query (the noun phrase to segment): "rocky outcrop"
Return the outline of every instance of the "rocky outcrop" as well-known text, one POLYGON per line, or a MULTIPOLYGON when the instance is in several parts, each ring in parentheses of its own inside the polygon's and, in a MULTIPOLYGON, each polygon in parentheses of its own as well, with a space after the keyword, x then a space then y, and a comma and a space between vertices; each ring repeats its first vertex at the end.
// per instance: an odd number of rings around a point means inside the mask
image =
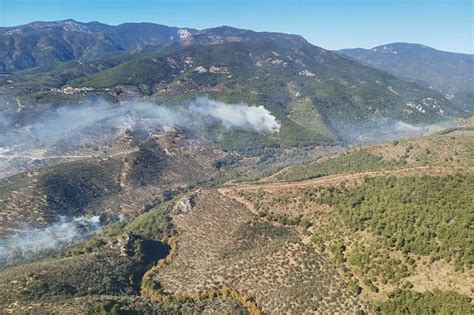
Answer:
POLYGON ((197 190, 190 195, 182 198, 175 204, 173 208, 171 213, 172 215, 176 215, 189 212, 190 211, 194 208, 195 204, 194 200, 200 192, 200 190, 197 190))

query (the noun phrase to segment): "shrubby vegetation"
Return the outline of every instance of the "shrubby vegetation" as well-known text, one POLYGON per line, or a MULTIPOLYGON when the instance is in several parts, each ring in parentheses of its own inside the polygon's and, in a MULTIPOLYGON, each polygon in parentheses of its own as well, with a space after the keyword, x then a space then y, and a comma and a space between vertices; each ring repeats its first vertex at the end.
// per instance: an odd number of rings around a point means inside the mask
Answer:
POLYGON ((97 163, 85 163, 75 162, 62 164, 46 169, 47 171, 40 175, 38 181, 38 185, 44 195, 48 196, 47 201, 48 206, 44 210, 45 215, 52 223, 56 219, 57 215, 74 216, 82 215, 85 207, 90 203, 102 196, 110 193, 118 191, 119 187, 112 175, 115 170, 115 166, 110 163, 104 163, 100 165, 97 163))
POLYGON ((474 178, 473 174, 463 175, 459 174, 446 176, 432 176, 397 178, 393 177, 376 177, 366 179, 364 184, 351 189, 345 188, 332 188, 323 192, 320 198, 320 202, 330 204, 337 211, 346 225, 355 231, 368 231, 383 238, 386 246, 401 251, 406 254, 413 253, 420 255, 430 255, 433 260, 444 258, 448 262, 452 260, 456 269, 462 269, 464 265, 469 268, 473 265, 474 249, 473 244, 465 241, 474 238, 470 226, 474 219, 472 209, 473 204, 474 178))
POLYGON ((218 139, 218 143, 221 148, 226 151, 236 151, 242 154, 249 156, 256 156, 262 153, 266 147, 273 147, 277 144, 270 139, 269 135, 259 133, 240 129, 225 130, 218 139))
MULTIPOLYGON (((173 226, 168 215, 172 208, 174 198, 153 206, 143 214, 129 222, 123 221, 118 221, 110 224, 98 233, 91 239, 85 242, 63 250, 53 255, 59 257, 80 255, 86 253, 91 253, 116 240, 121 235, 128 233, 135 236, 139 239, 151 241, 165 241, 174 233, 173 226)), ((163 197, 171 193, 164 190, 163 197)))
POLYGON ((212 164, 216 169, 219 169, 231 166, 237 163, 240 159, 239 157, 232 155, 228 155, 230 156, 225 156, 225 157, 214 160, 212 164))
POLYGON ((53 255, 40 260, 15 266, 0 272, 0 300, 5 301, 19 300, 26 301, 48 301, 54 303, 62 302, 72 297, 82 296, 138 294, 142 277, 146 270, 168 254, 169 248, 165 242, 175 232, 168 216, 173 206, 172 201, 167 201, 151 208, 144 214, 129 222, 118 221, 109 225, 91 239, 83 243, 61 250, 53 255))
POLYGON ((472 314, 474 311, 473 305, 471 303, 471 298, 452 292, 446 292, 438 291, 421 293, 412 291, 397 289, 389 295, 388 300, 382 303, 377 309, 384 314, 472 314))
POLYGON ((174 232, 170 217, 168 216, 174 204, 175 198, 165 202, 153 208, 146 213, 136 218, 125 227, 125 231, 128 231, 146 239, 155 240, 166 240, 174 232))
POLYGON ((395 161, 388 161, 383 159, 383 157, 371 154, 365 150, 357 150, 355 151, 341 154, 337 158, 326 160, 321 162, 317 161, 308 162, 290 167, 280 173, 277 177, 279 180, 292 181, 297 181, 311 179, 333 174, 381 170, 393 168, 400 165, 403 162, 395 161))
POLYGON ((287 216, 289 215, 278 214, 261 211, 259 214, 260 217, 264 217, 268 220, 270 221, 277 222, 283 225, 294 226, 299 226, 305 229, 309 228, 311 226, 311 222, 307 219, 303 219, 301 216, 297 217, 287 216))
MULTIPOLYGON (((170 81, 173 77, 173 68, 161 59, 150 59, 142 58, 121 64, 114 68, 92 75, 87 81, 87 86, 98 88, 102 88, 113 87, 117 85, 136 85, 145 84, 149 85, 164 81, 170 81)), ((72 84, 82 84, 81 80, 78 80, 72 84)))
MULTIPOLYGON (((469 223, 473 221, 472 207, 474 200, 471 193, 474 189, 474 174, 463 174, 438 176, 381 177, 364 178, 355 185, 345 182, 330 187, 310 186, 300 189, 271 192, 261 189, 239 191, 238 196, 252 203, 256 211, 266 219, 289 225, 299 224, 300 215, 305 213, 305 222, 312 213, 313 240, 319 250, 330 257, 334 264, 348 282, 348 288, 355 294, 364 293, 378 298, 394 288, 409 290, 418 284, 408 277, 419 274, 418 269, 439 259, 443 259, 459 273, 472 267, 473 247, 467 240, 473 238, 469 223)), ((383 313, 393 314, 398 312, 388 311, 383 313)))
POLYGON ((289 146, 300 146, 300 147, 313 145, 317 144, 324 145, 330 145, 334 144, 338 142, 337 138, 332 134, 326 126, 322 125, 317 129, 312 129, 306 128, 282 116, 279 120, 282 122, 281 131, 280 129, 279 133, 274 135, 275 140, 284 145, 289 146))
POLYGON ((398 284, 402 278, 408 277, 411 274, 412 270, 408 265, 398 258, 391 257, 389 252, 385 250, 382 246, 376 244, 370 245, 359 243, 349 250, 347 254, 347 262, 355 272, 364 275, 367 280, 369 287, 376 291, 375 283, 390 284, 398 284))

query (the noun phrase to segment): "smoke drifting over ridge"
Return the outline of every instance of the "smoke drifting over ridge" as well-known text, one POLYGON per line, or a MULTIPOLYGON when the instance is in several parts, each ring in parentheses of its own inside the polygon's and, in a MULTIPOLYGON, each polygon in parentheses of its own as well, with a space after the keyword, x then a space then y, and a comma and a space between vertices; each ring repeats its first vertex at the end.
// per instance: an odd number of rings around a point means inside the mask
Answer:
POLYGON ((389 141, 417 137, 424 136, 430 134, 433 129, 444 129, 447 125, 453 125, 447 122, 428 125, 424 124, 411 124, 401 120, 375 119, 369 120, 358 124, 340 126, 340 125, 332 126, 342 134, 348 145, 353 146, 381 143, 389 141))
POLYGON ((66 159, 88 157, 92 156, 90 152, 85 157, 82 149, 93 146, 100 148, 107 143, 113 141, 127 129, 135 129, 158 132, 165 127, 173 126, 180 129, 191 130, 193 134, 206 136, 205 126, 209 124, 221 124, 225 129, 238 128, 263 133, 277 132, 281 126, 272 114, 262 106, 250 106, 244 103, 236 104, 227 104, 212 100, 206 97, 200 97, 181 105, 170 106, 136 101, 131 101, 120 104, 112 104, 105 101, 96 101, 83 104, 71 105, 48 109, 38 113, 18 114, 0 116, 0 177, 8 176, 29 168, 30 161, 42 161, 56 159, 66 159))
POLYGON ((52 144, 61 138, 70 136, 75 132, 86 128, 105 127, 112 127, 118 129, 133 127, 138 121, 145 122, 150 127, 175 126, 175 127, 196 129, 202 127, 205 123, 216 122, 222 123, 225 128, 239 128, 259 132, 274 132, 279 130, 280 125, 274 116, 262 106, 250 106, 244 103, 236 104, 225 104, 221 102, 211 100, 206 97, 201 97, 182 106, 171 107, 141 102, 128 102, 120 105, 110 104, 104 101, 78 106, 62 107, 44 111, 23 127, 15 128, 7 117, 0 118, 0 125, 4 128, 10 124, 10 128, 0 134, 0 147, 10 146, 17 149, 25 147, 52 144))
POLYGON ((20 232, 0 241, 0 265, 8 263, 10 261, 14 261, 34 256, 46 252, 57 249, 93 235, 101 226, 99 216, 87 217, 82 216, 69 219, 61 216, 59 221, 45 228, 37 229, 27 228, 20 232))
POLYGON ((388 141, 409 138, 418 137, 426 135, 429 133, 426 125, 414 125, 398 120, 400 121, 387 122, 367 133, 362 133, 358 136, 361 138, 368 136, 365 142, 368 143, 382 143, 388 141))
MULTIPOLYGON (((132 101, 119 104, 113 104, 102 101, 51 108, 35 114, 29 113, 18 113, 0 116, 0 178, 3 174, 8 175, 36 166, 29 166, 30 160, 71 157, 91 157, 90 151, 82 150, 84 144, 100 148, 124 133, 128 129, 138 129, 150 132, 161 132, 165 127, 172 126, 193 131, 194 134, 204 131, 206 124, 221 124, 225 129, 238 128, 263 133, 279 131, 280 125, 272 114, 262 106, 250 106, 246 104, 226 104, 201 97, 178 106, 158 105, 144 102, 132 101), (23 158, 27 166, 23 167, 23 158)), ((71 218, 61 217, 59 221, 45 228, 40 229, 27 227, 20 232, 0 240, 0 265, 57 249, 91 235, 100 227, 99 217, 81 217, 71 218)))

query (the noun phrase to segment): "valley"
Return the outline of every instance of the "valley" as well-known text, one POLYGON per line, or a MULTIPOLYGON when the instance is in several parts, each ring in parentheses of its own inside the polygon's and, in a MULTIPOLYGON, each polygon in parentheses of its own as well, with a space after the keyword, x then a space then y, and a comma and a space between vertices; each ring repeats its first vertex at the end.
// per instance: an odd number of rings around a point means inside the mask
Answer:
POLYGON ((474 121, 472 100, 468 95, 473 56, 436 51, 421 45, 393 44, 370 49, 326 50, 297 35, 247 30, 225 26, 205 29, 181 28, 148 23, 107 24, 66 20, 0 28, 0 313, 11 314, 469 314, 474 312, 473 230, 474 214, 474 121))

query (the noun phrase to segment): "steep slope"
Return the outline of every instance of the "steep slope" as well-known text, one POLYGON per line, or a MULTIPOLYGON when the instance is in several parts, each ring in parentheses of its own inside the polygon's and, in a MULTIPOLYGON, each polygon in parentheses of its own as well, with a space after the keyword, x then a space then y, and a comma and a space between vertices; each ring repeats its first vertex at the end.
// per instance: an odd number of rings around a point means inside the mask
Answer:
POLYGON ((93 33, 86 27, 72 21, 63 21, 65 22, 47 23, 32 23, 24 27, 12 28, 0 28, 0 70, 4 72, 13 72, 19 70, 45 65, 50 65, 56 62, 62 62, 82 57, 95 57, 105 53, 125 50, 115 43, 103 33, 93 33))
POLYGON ((320 178, 299 182, 267 182, 247 184, 232 184, 216 188, 205 185, 163 200, 129 222, 117 222, 105 228, 87 242, 69 247, 42 259, 0 268, 0 304, 7 312, 63 312, 71 310, 79 314, 115 312, 176 313, 302 313, 352 313, 363 311, 371 313, 472 313, 472 250, 465 242, 472 234, 467 223, 472 219, 472 188, 474 183, 472 156, 473 130, 465 129, 419 139, 414 139, 362 148, 370 154, 389 162, 403 155, 407 163, 370 166, 358 164, 358 150, 347 153, 355 160, 355 167, 346 164, 352 160, 336 157, 325 160, 334 167, 320 178))
POLYGON ((116 100, 125 100, 139 97, 159 101, 176 103, 205 94, 222 101, 236 103, 244 101, 251 105, 263 105, 275 115, 282 124, 281 132, 271 137, 265 137, 238 132, 221 137, 227 149, 245 149, 252 141, 252 149, 278 145, 289 146, 305 146, 317 144, 332 144, 344 141, 358 141, 358 134, 366 130, 390 126, 399 121, 414 124, 424 124, 449 119, 464 112, 457 109, 441 93, 400 80, 393 76, 339 56, 334 53, 310 44, 300 36, 276 33, 256 32, 226 26, 198 31, 189 29, 168 28, 150 24, 131 24, 112 26, 96 23, 81 23, 66 21, 34 27, 32 31, 19 29, 2 30, 10 36, 30 35, 36 32, 53 33, 59 28, 58 34, 68 34, 72 32, 89 36, 104 36, 123 50, 102 56, 98 59, 66 62, 56 66, 18 72, 2 85, 6 92, 21 98, 9 101, 10 110, 21 111, 81 100, 90 95, 107 97, 116 100), (137 49, 131 48, 146 44, 153 46, 137 49), (22 107, 16 107, 21 99, 22 107))
POLYGON ((171 213, 172 222, 175 226, 179 235, 176 253, 170 262, 155 272, 152 280, 160 285, 163 294, 172 294, 176 296, 196 295, 202 292, 219 290, 224 287, 254 299, 258 307, 265 313, 301 313, 305 311, 316 312, 340 312, 350 313, 366 307, 346 288, 346 284, 330 266, 329 262, 303 240, 296 229, 271 223, 258 217, 241 204, 214 190, 201 190, 192 196, 191 207, 171 213), (307 290, 309 286, 315 290, 307 290))
POLYGON ((219 190, 247 206, 262 218, 287 226, 298 226, 309 234, 313 244, 340 272, 358 298, 371 304, 382 313, 422 313, 429 310, 438 313, 471 313, 473 293, 469 288, 473 278, 472 247, 464 241, 472 236, 468 222, 472 221, 472 206, 474 202, 471 192, 474 186, 472 141, 474 136, 473 130, 465 129, 444 134, 361 148, 344 154, 301 165, 295 165, 259 183, 230 185, 219 190), (402 163, 396 164, 397 158, 405 159, 402 163), (286 181, 275 183, 275 177, 286 181), (285 180, 306 180, 295 182, 285 180), (314 175, 306 177, 309 172, 314 175))
POLYGON ((400 120, 412 123, 425 123, 444 119, 458 113, 450 108, 450 102, 437 92, 398 79, 380 71, 362 65, 310 44, 299 37, 279 38, 275 40, 260 33, 255 40, 208 45, 192 45, 180 48, 168 48, 161 53, 127 62, 113 68, 77 80, 71 83, 78 87, 91 87, 97 90, 117 88, 129 91, 134 86, 139 96, 143 90, 154 97, 167 99, 207 93, 224 100, 245 101, 251 104, 263 104, 282 120, 284 127, 279 135, 283 143, 314 144, 314 139, 331 140, 327 128, 343 137, 349 134, 354 127, 361 128, 373 126, 383 122, 400 120))
POLYGON ((164 241, 174 233, 174 227, 169 222, 168 216, 173 203, 165 202, 159 206, 150 209, 147 213, 128 223, 118 222, 106 228, 89 241, 63 250, 46 258, 0 269, 0 305, 5 313, 41 313, 108 314, 112 313, 179 314, 213 313, 238 314, 246 313, 243 305, 227 296, 222 296, 200 301, 187 301, 187 303, 176 303, 169 301, 156 302, 140 295, 142 277, 148 268, 169 254, 170 248, 164 241))
POLYGON ((0 180, 0 236, 4 237, 22 230, 22 227, 41 228, 58 221, 60 216, 70 217, 101 215, 112 218, 122 215, 133 217, 146 210, 149 205, 168 197, 167 195, 193 184, 209 180, 216 175, 217 169, 212 165, 213 161, 227 155, 209 143, 194 141, 190 144, 190 138, 178 133, 174 135, 155 135, 144 141, 133 139, 126 145, 113 143, 103 152, 96 151, 91 157, 85 153, 83 157, 71 161, 65 160, 61 163, 24 172, 0 180))
POLYGON ((472 91, 474 84, 474 55, 447 52, 434 49, 423 45, 403 43, 394 43, 380 46, 369 49, 363 49, 359 48, 351 49, 344 49, 337 52, 358 61, 372 66, 378 69, 391 73, 400 78, 416 82, 420 84, 437 90, 445 94, 450 94, 451 98, 466 106, 466 110, 472 111, 474 108, 474 96, 472 91))

